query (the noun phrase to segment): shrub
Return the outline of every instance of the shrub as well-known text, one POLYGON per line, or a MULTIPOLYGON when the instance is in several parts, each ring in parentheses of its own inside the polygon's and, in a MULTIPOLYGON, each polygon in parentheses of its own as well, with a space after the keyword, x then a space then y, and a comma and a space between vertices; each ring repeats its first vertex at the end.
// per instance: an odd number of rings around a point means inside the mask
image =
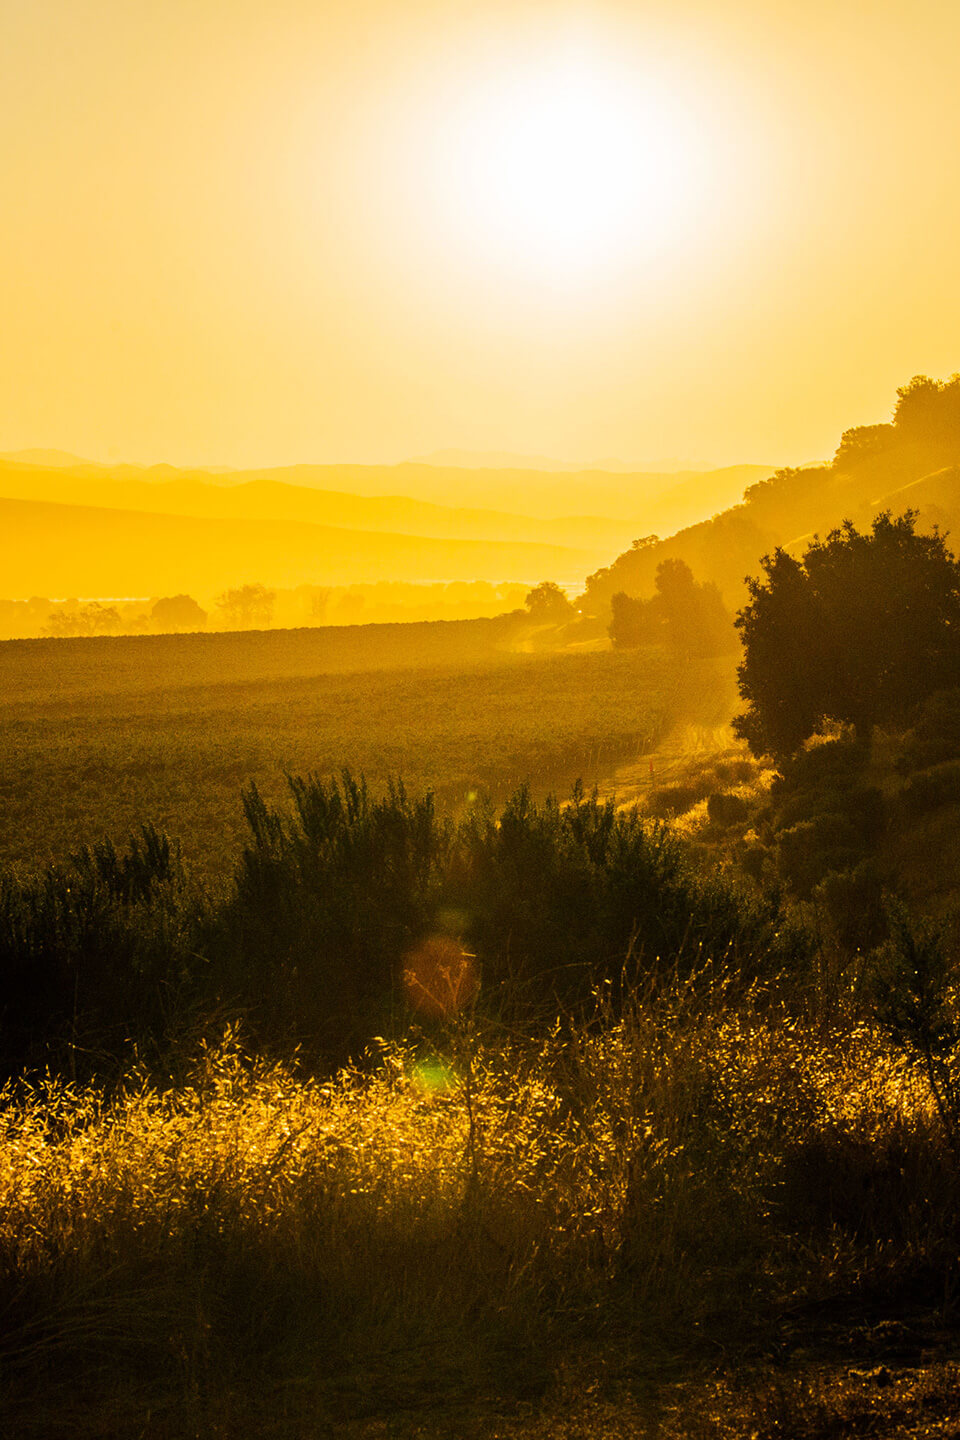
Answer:
POLYGON ((914 769, 923 769, 960 756, 960 688, 952 688, 936 692, 918 705, 913 727, 905 741, 898 767, 904 773, 914 769))
POLYGON ((876 1016, 902 1054, 924 1075, 955 1158, 960 1162, 960 1022, 956 1013, 955 968, 945 943, 943 931, 931 920, 914 925, 903 908, 895 905, 890 912, 890 939, 880 954, 874 978, 874 1000, 876 1016))
MULTIPOLYGON (((576 791, 571 803, 537 802, 522 788, 498 814, 481 805, 457 824, 437 816, 430 794, 411 798, 399 782, 377 797, 346 772, 339 780, 290 778, 291 809, 269 807, 254 787, 243 798, 250 833, 230 890, 201 904, 185 887, 177 854, 163 837, 147 828, 121 853, 105 841, 30 884, 0 884, 0 960, 6 979, 2 1024, 9 1065, 52 1062, 73 1068, 82 1048, 87 1070, 112 1061, 131 1043, 154 1047, 199 1015, 241 1016, 257 1042, 285 1054, 301 1042, 311 1063, 332 1067, 362 1053, 373 1035, 398 1033, 424 998, 416 989, 441 987, 452 1006, 475 993, 478 972, 482 1007, 528 1021, 553 1020, 560 1008, 583 1014, 599 985, 612 980, 619 989, 628 955, 634 976, 685 974, 724 962, 745 979, 783 966, 802 967, 810 951, 806 937, 784 922, 776 899, 743 895, 728 878, 700 873, 690 850, 664 827, 576 791)), ((444 1010, 436 995, 426 1010, 444 1010)))
POLYGON ((454 826, 437 818, 430 796, 412 801, 399 784, 374 801, 364 786, 345 774, 341 781, 291 780, 293 814, 268 808, 254 790, 245 797, 252 838, 244 852, 234 897, 213 922, 209 943, 222 996, 246 997, 248 1018, 260 1034, 301 1039, 330 1060, 342 1059, 404 1014, 401 981, 411 953, 440 935, 476 958, 483 978, 483 1003, 530 1015, 587 1004, 597 983, 619 975, 629 952, 640 970, 700 966, 706 958, 727 960, 747 973, 804 957, 806 941, 784 925, 775 903, 744 898, 728 880, 700 875, 681 842, 661 827, 576 791, 572 803, 537 802, 522 788, 497 815, 483 807, 454 826))
POLYGON ((668 819, 675 818, 683 814, 707 795, 708 789, 702 781, 692 780, 690 782, 654 788, 647 795, 645 805, 646 812, 657 819, 668 819))
POLYGON ((960 802, 960 761, 952 760, 931 767, 913 774, 900 792, 897 801, 899 807, 907 816, 914 817, 943 806, 960 802))
POLYGON ((843 949, 850 952, 871 950, 885 938, 887 929, 883 887, 874 863, 866 860, 851 870, 829 872, 813 891, 813 899, 821 905, 831 928, 843 949))
POLYGON ((120 852, 107 840, 76 854, 66 865, 51 867, 39 880, 23 882, 0 876, 0 974, 2 978, 0 1025, 4 1070, 8 1073, 30 1063, 66 1064, 72 1073, 87 1073, 122 1053, 133 1038, 145 1044, 160 1041, 177 1028, 188 994, 196 957, 191 943, 197 912, 196 902, 187 896, 178 853, 166 837, 147 825, 120 852))
POLYGON ((863 773, 868 755, 867 747, 859 741, 842 738, 811 746, 784 765, 782 776, 771 785, 769 822, 777 843, 777 868, 780 876, 800 899, 808 899, 828 874, 854 870, 870 857, 887 823, 884 797, 876 787, 863 784, 863 773))
POLYGON ((744 822, 749 817, 751 806, 745 797, 724 792, 714 792, 707 799, 707 812, 710 823, 721 828, 744 822))
POLYGON ((311 1038, 321 1051, 339 1060, 387 1024, 389 1008, 400 1003, 401 958, 428 933, 441 906, 441 883, 451 842, 451 825, 438 819, 431 794, 412 800, 401 784, 391 785, 386 795, 374 800, 364 782, 345 772, 339 781, 289 777, 293 809, 289 815, 267 806, 254 785, 244 795, 244 809, 251 834, 242 854, 233 894, 212 923, 207 940, 222 998, 247 1008, 261 1035, 311 1038))

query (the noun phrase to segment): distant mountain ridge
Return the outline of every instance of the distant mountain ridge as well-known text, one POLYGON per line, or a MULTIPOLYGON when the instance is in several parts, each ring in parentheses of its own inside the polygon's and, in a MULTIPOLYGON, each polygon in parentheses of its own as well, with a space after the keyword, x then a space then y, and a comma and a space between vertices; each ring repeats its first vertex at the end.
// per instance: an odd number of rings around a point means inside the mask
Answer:
POLYGON ((382 579, 429 581, 491 579, 497 582, 533 583, 547 574, 571 585, 588 569, 593 552, 558 546, 426 537, 354 530, 326 525, 243 519, 212 519, 15 499, 0 499, 0 569, 6 598, 80 595, 157 595, 184 592, 210 597, 224 588, 253 581, 275 586, 369 583, 382 579))
MULTIPOLYGON (((152 490, 174 483, 192 482, 222 491, 264 482, 305 491, 323 491, 343 506, 348 496, 397 505, 442 507, 447 515, 432 514, 430 533, 439 534, 441 519, 455 527, 443 533, 480 535, 480 530, 454 518, 455 513, 470 509, 496 513, 497 524, 520 536, 515 523, 562 522, 567 526, 549 537, 560 543, 596 544, 614 550, 639 534, 667 534, 738 501, 747 486, 773 473, 771 467, 744 465, 713 471, 666 474, 445 469, 430 465, 407 463, 395 466, 298 466, 238 471, 182 469, 167 465, 102 465, 89 462, 45 467, 0 457, 1 478, 23 498, 47 498, 96 504, 111 503, 103 490, 83 492, 81 481, 92 487, 127 481, 152 490), (51 491, 51 485, 76 483, 77 495, 51 491), (593 526, 593 539, 578 540, 585 522, 593 526), (33 497, 24 488, 28 480, 37 487, 33 497)), ((347 517, 345 522, 363 527, 372 523, 370 511, 347 517)), ((289 508, 272 518, 287 518, 289 508)), ((395 520, 385 519, 376 523, 393 525, 395 520)), ((151 503, 142 508, 168 508, 151 503)), ((317 514, 321 523, 331 517, 317 514)))
POLYGON ((342 491, 326 491, 264 478, 227 486, 173 472, 173 479, 115 478, 114 472, 40 467, 0 462, 0 494, 5 498, 82 505, 211 519, 263 520, 332 525, 353 529, 446 539, 462 539, 560 545, 597 551, 597 560, 629 543, 642 523, 585 515, 552 520, 486 509, 454 508, 399 495, 360 496, 342 491))
POLYGON ((0 462, 11 462, 17 464, 50 468, 70 468, 87 466, 93 463, 68 452, 52 449, 25 449, 20 451, 0 453, 0 462))
POLYGON ((589 461, 564 461, 548 456, 496 451, 482 452, 454 449, 436 451, 424 456, 412 457, 409 463, 436 466, 443 468, 530 470, 563 473, 590 473, 599 471, 633 474, 647 473, 660 474, 704 472, 719 467, 711 466, 699 466, 690 461, 627 462, 614 458, 606 458, 589 461))

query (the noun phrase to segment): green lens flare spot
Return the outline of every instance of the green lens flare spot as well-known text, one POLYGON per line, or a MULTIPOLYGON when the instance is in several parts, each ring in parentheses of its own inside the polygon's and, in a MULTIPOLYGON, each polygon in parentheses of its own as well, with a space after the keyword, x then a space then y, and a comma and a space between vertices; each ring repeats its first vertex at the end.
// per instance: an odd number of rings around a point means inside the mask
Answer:
POLYGON ((418 1062, 411 1071, 411 1079, 418 1088, 429 1093, 447 1093, 457 1088, 461 1080, 453 1067, 438 1059, 429 1059, 418 1062))

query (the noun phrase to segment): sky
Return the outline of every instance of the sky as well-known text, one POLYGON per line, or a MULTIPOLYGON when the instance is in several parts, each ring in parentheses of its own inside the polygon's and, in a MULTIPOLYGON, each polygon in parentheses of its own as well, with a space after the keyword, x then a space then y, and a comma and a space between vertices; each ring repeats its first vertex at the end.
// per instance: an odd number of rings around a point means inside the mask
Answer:
POLYGON ((719 0, 583 4, 450 0, 0 0, 0 450, 55 446, 97 459, 245 466, 335 462, 388 463, 446 448, 544 454, 567 460, 801 463, 831 455, 843 428, 888 419, 897 388, 917 372, 943 377, 960 368, 960 198, 955 162, 960 146, 960 7, 955 0, 719 0))

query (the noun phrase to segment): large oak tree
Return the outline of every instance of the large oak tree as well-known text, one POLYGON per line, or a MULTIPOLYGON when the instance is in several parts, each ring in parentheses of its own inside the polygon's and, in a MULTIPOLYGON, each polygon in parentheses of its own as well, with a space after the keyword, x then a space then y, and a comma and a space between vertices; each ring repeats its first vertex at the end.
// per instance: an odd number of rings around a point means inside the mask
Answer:
POLYGON ((762 560, 763 577, 747 579, 750 600, 736 618, 745 652, 738 671, 740 692, 748 708, 733 724, 755 753, 784 759, 828 721, 849 723, 865 734, 876 724, 903 720, 914 703, 935 691, 960 684, 960 567, 939 533, 923 535, 916 532, 916 511, 893 519, 889 511, 879 514, 868 533, 860 533, 849 520, 822 540, 816 537, 800 561, 780 548, 762 560))

